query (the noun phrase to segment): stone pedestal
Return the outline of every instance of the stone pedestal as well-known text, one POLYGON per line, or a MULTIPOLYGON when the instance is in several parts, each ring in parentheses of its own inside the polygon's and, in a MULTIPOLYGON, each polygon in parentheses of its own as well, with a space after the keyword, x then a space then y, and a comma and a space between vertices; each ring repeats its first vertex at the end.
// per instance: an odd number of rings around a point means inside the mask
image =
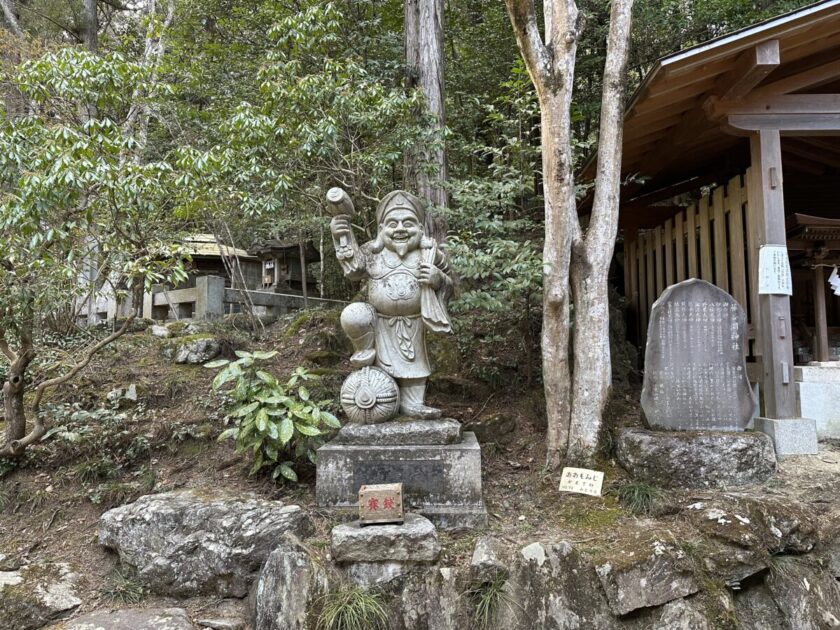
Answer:
POLYGON ((816 420, 808 418, 775 419, 759 417, 755 419, 755 429, 768 435, 773 441, 777 456, 782 457, 789 455, 818 454, 816 420))
POLYGON ((797 388, 797 396, 798 412, 802 417, 816 419, 817 438, 840 438, 840 362, 826 362, 794 368, 794 376, 797 388))
POLYGON ((358 516, 358 492, 361 485, 403 482, 405 509, 424 515, 442 530, 485 526, 487 514, 482 497, 481 464, 480 447, 473 433, 461 433, 459 424, 453 420, 430 421, 390 422, 377 425, 347 425, 336 439, 317 450, 316 500, 319 507, 333 509, 351 516, 358 516))
POLYGON ((776 472, 776 459, 771 441, 768 436, 758 432, 718 432, 654 431, 632 428, 618 429, 616 449, 616 459, 635 479, 656 485, 693 488, 737 486, 763 482, 776 472))

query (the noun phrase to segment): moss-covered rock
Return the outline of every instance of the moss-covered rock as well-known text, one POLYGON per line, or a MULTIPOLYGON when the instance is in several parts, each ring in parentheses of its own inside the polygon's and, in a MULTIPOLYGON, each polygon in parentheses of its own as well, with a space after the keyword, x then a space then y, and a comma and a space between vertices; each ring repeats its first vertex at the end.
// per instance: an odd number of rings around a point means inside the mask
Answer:
POLYGON ((326 367, 331 367, 336 365, 341 362, 343 356, 336 352, 328 350, 318 350, 306 354, 304 359, 317 366, 326 367))
POLYGON ((78 575, 69 564, 62 563, 44 563, 25 566, 13 571, 0 571, 0 624, 4 628, 19 630, 32 630, 40 628, 50 621, 79 606, 83 602, 79 598, 78 575))

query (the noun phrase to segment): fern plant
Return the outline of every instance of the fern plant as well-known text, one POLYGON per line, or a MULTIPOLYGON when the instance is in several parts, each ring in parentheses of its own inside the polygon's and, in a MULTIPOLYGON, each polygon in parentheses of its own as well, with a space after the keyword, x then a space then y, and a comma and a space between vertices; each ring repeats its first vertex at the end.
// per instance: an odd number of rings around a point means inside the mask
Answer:
POLYGON ((331 429, 340 428, 340 422, 327 409, 331 400, 313 401, 309 391, 303 382, 320 378, 301 367, 297 367, 286 382, 281 382, 272 374, 258 367, 258 362, 270 359, 276 355, 276 351, 259 351, 252 353, 237 350, 235 361, 219 360, 204 364, 209 368, 224 368, 216 376, 212 385, 215 392, 232 381, 234 386, 227 392, 229 398, 227 422, 234 421, 234 426, 227 429, 219 436, 219 440, 234 438, 237 452, 249 450, 254 456, 251 475, 265 467, 272 467, 272 478, 293 481, 299 480, 294 468, 296 462, 308 460, 315 464, 315 451, 323 442, 323 435, 331 429))

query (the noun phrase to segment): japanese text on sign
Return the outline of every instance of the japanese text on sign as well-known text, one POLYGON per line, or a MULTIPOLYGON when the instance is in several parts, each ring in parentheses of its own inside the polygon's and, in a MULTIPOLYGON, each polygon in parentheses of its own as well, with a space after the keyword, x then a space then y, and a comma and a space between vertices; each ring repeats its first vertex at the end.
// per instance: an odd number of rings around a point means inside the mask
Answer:
POLYGON ((758 293, 764 295, 768 294, 783 295, 792 295, 792 280, 787 248, 783 245, 762 245, 759 251, 759 270, 758 293))
POLYGON ((604 473, 600 471, 596 471, 587 469, 567 467, 563 469, 559 490, 562 491, 579 493, 594 496, 600 496, 603 482, 604 473))

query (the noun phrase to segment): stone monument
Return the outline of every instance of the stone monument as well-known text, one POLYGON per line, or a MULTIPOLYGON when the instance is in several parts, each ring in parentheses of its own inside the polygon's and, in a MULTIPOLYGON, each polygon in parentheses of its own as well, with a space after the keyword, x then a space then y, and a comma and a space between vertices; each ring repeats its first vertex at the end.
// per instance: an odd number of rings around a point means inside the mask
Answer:
POLYGON ((740 431, 745 429, 758 412, 757 401, 747 377, 744 348, 746 336, 746 314, 734 298, 719 288, 703 280, 691 279, 668 287, 654 304, 651 312, 645 358, 644 380, 641 403, 648 424, 654 428, 685 430, 713 430, 740 431))
POLYGON ((776 471, 776 461, 772 441, 764 433, 744 431, 757 415, 758 404, 747 377, 744 347, 746 336, 746 315, 736 300, 719 288, 703 280, 689 279, 667 288, 653 305, 648 330, 641 403, 645 419, 651 430, 624 427, 617 432, 616 457, 634 478, 650 483, 691 487, 740 485, 764 481, 776 471))
POLYGON ((403 483, 405 504, 445 528, 479 526, 487 521, 481 493, 480 447, 473 433, 463 433, 457 420, 442 418, 441 410, 426 405, 426 384, 432 371, 426 347, 426 332, 447 333, 452 329, 446 306, 453 288, 444 251, 425 232, 425 208, 422 200, 406 191, 392 191, 381 200, 376 210, 377 238, 359 246, 350 223, 356 209, 344 189, 332 188, 326 196, 333 217, 330 225, 337 258, 346 277, 365 282, 366 301, 349 304, 341 313, 341 325, 355 349, 349 361, 356 370, 347 377, 341 389, 340 402, 348 421, 334 440, 318 449, 316 492, 318 505, 350 512, 357 510, 358 490, 365 484, 403 483))

